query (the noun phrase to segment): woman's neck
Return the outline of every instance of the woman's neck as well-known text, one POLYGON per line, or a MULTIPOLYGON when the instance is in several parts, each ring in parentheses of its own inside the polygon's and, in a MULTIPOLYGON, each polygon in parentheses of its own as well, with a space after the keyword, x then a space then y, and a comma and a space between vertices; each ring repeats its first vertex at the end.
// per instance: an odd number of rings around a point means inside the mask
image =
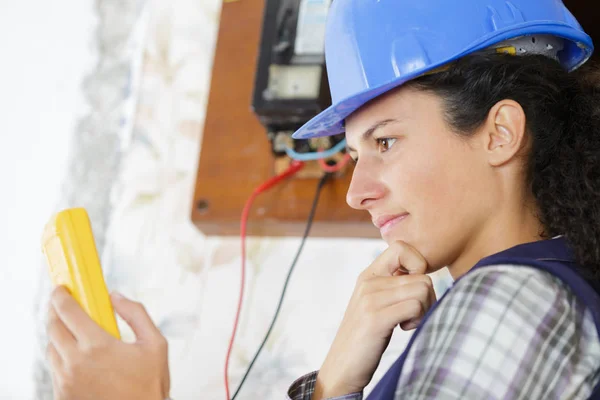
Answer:
POLYGON ((539 220, 528 206, 524 209, 521 203, 518 213, 508 208, 488 219, 478 234, 473 237, 465 246, 459 257, 447 267, 455 280, 466 273, 482 259, 520 244, 538 241, 543 239, 541 233, 543 228, 539 220))

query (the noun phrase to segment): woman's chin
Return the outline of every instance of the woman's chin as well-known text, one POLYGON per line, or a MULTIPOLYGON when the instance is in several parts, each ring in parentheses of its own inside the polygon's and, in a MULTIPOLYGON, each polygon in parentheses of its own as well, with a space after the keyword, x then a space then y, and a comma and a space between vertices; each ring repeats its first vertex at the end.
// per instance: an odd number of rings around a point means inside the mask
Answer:
POLYGON ((412 244, 409 238, 404 234, 397 233, 391 232, 384 233, 382 233, 381 238, 389 245, 396 242, 401 241, 412 245, 412 244))

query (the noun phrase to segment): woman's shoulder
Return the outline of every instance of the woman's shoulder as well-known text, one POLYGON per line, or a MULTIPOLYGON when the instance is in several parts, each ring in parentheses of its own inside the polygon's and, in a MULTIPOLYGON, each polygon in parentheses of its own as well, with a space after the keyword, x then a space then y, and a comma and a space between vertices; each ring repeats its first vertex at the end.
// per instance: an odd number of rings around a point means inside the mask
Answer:
POLYGON ((511 293, 519 295, 529 295, 537 297, 556 296, 573 297, 574 295, 571 289, 559 278, 546 271, 531 266, 523 265, 514 265, 498 264, 476 269, 468 273, 456 282, 449 294, 451 296, 455 296, 472 292, 480 293, 483 289, 488 295, 492 295, 506 293, 511 293))
POLYGON ((496 314, 492 310, 503 311, 497 317, 503 316, 530 322, 534 326, 541 316, 562 320, 566 317, 574 322, 580 322, 586 314, 586 307, 578 298, 569 286, 559 278, 546 271, 534 267, 523 265, 504 265, 500 264, 479 268, 468 273, 456 282, 443 301, 439 304, 439 308, 450 309, 459 305, 464 311, 468 310, 472 313, 484 313, 488 318, 496 314))
POLYGON ((533 360, 568 359, 567 355, 577 355, 583 358, 571 360, 579 364, 582 360, 596 371, 600 366, 600 338, 592 314, 569 286, 559 278, 543 270, 531 266, 495 265, 474 270, 458 280, 432 314, 423 328, 424 332, 437 334, 447 329, 457 332, 453 346, 458 346, 462 343, 469 346, 478 341, 501 352, 511 351, 519 348, 533 360))
POLYGON ((423 324, 407 355, 406 366, 401 375, 400 383, 405 389, 416 390, 434 377, 441 380, 440 386, 457 393, 469 393, 464 398, 476 398, 499 397, 550 398, 574 395, 589 394, 598 380, 600 367, 600 342, 592 316, 567 285, 549 273, 529 266, 496 265, 474 270, 455 283, 423 324), (523 371, 537 371, 533 374, 524 374, 523 371), (518 394, 513 391, 520 387, 518 394))

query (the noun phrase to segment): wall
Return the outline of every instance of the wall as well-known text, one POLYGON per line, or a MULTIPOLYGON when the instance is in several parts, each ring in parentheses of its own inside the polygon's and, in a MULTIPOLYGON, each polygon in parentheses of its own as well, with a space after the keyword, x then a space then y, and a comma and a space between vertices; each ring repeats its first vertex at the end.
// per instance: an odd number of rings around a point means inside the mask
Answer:
POLYGON ((33 314, 37 282, 41 264, 39 242, 41 227, 60 198, 61 183, 66 172, 71 137, 78 117, 88 111, 80 87, 85 75, 92 69, 95 59, 92 39, 96 22, 92 0, 69 1, 61 0, 51 2, 30 0, 0 2, 0 48, 2 52, 2 63, 0 69, 0 180, 2 187, 0 202, 0 250, 1 254, 0 279, 0 313, 2 317, 0 342, 0 399, 31 399, 33 395, 34 321, 33 314))

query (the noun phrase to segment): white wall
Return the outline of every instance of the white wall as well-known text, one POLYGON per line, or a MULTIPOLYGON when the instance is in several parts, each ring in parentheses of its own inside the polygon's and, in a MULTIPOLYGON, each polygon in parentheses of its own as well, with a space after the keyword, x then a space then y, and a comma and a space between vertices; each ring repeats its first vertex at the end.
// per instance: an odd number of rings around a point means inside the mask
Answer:
POLYGON ((83 115, 86 109, 80 86, 84 77, 94 66, 94 30, 96 25, 93 0, 22 0, 16 1, 0 0, 0 184, 0 316, 0 399, 31 399, 33 395, 32 371, 34 334, 33 314, 35 289, 41 269, 39 239, 43 225, 58 201, 61 181, 67 167, 69 139, 73 132, 78 117, 83 115))

